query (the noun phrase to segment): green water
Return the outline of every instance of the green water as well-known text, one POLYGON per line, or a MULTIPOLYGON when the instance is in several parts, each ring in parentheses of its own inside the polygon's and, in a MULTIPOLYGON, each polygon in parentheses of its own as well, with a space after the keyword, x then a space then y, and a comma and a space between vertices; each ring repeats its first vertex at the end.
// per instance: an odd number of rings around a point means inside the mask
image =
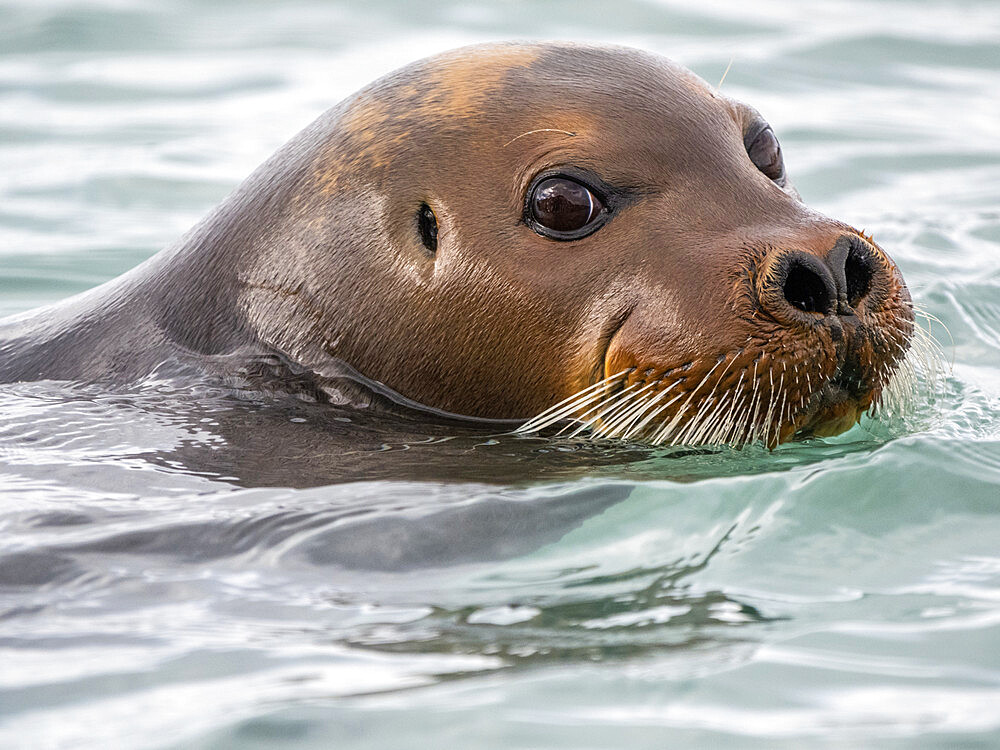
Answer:
POLYGON ((563 38, 629 44, 669 55, 716 84, 731 63, 722 90, 759 108, 780 137, 789 172, 807 204, 868 231, 894 256, 946 355, 943 370, 902 417, 865 423, 837 439, 746 451, 682 452, 473 435, 393 435, 379 454, 329 458, 322 449, 322 431, 339 417, 302 407, 300 413, 174 392, 162 386, 117 395, 57 382, 0 386, 0 748, 716 748, 1000 748, 1000 6, 993 2, 620 2, 390 3, 0 0, 0 316, 52 302, 112 278, 176 239, 287 138, 362 84, 410 60, 461 44, 507 38, 563 38))

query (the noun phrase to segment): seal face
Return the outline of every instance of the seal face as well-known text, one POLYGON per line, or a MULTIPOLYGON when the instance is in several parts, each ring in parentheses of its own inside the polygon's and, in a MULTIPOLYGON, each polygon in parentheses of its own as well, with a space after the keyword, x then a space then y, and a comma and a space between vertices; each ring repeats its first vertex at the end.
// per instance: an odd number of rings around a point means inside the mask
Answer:
POLYGON ((720 94, 684 68, 656 55, 626 48, 555 44, 503 44, 466 48, 418 62, 375 82, 330 110, 263 165, 216 212, 178 243, 123 279, 50 315, 43 327, 24 319, 8 326, 0 375, 10 380, 42 377, 136 379, 168 360, 225 375, 246 351, 276 356, 319 393, 342 362, 423 406, 479 418, 532 419, 527 432, 570 417, 601 435, 658 442, 778 444, 798 434, 832 434, 848 428, 877 400, 908 350, 914 321, 908 291, 891 259, 869 236, 804 207, 788 178, 777 137, 758 112, 720 94))

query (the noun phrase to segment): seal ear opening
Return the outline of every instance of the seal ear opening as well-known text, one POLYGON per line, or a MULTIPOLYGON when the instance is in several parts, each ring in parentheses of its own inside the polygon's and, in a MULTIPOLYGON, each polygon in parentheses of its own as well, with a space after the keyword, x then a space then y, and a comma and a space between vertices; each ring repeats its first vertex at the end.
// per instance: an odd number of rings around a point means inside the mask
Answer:
POLYGON ((417 215, 417 227, 423 244, 430 254, 436 254, 438 229, 435 215, 427 203, 421 203, 417 215))

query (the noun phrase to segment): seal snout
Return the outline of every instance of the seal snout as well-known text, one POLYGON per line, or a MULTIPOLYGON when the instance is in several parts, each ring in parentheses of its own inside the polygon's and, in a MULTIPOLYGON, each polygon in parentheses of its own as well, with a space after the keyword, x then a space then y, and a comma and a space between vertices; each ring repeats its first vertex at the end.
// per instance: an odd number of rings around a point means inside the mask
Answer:
POLYGON ((878 263, 867 243, 855 236, 842 236, 825 255, 800 249, 779 251, 765 260, 764 271, 759 278, 757 293, 761 305, 781 321, 791 320, 812 324, 828 316, 853 317, 874 288, 887 286, 889 271, 878 263))

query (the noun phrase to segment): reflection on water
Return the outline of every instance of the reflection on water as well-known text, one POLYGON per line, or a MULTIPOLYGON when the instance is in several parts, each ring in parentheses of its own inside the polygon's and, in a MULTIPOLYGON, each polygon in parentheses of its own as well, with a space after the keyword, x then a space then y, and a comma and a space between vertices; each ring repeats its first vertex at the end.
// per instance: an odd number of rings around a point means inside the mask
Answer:
POLYGON ((201 384, 156 381, 117 394, 63 382, 0 386, 0 747, 411 747, 638 747, 991 747, 1000 743, 1000 518, 996 501, 1000 484, 1000 148, 996 137, 1000 18, 992 2, 701 2, 697 8, 667 0, 477 4, 169 2, 0 0, 0 314, 14 313, 81 291, 131 267, 178 237, 287 138, 340 98, 401 63, 457 45, 497 38, 575 38, 631 44, 673 56, 715 84, 732 62, 722 90, 757 107, 777 129, 791 176, 808 204, 869 231, 895 257, 952 365, 909 412, 886 420, 870 420, 839 438, 740 451, 671 449, 509 434, 505 428, 221 393, 201 384))
POLYGON ((670 446, 663 447, 560 434, 559 423, 541 435, 519 436, 505 423, 462 422, 400 407, 392 411, 351 408, 258 394, 236 395, 202 387, 162 382, 109 393, 100 387, 58 382, 0 385, 0 430, 4 431, 6 459, 25 476, 44 476, 49 462, 71 459, 99 464, 113 458, 116 468, 76 479, 84 486, 95 480, 97 489, 112 489, 116 474, 122 490, 134 489, 130 470, 161 471, 198 478, 246 487, 314 487, 340 482, 384 480, 463 482, 522 485, 542 480, 595 479, 669 479, 677 482, 778 471, 874 449, 885 442, 936 422, 942 407, 930 397, 898 419, 869 419, 844 436, 829 440, 804 440, 769 451, 759 445, 741 448, 670 446))

